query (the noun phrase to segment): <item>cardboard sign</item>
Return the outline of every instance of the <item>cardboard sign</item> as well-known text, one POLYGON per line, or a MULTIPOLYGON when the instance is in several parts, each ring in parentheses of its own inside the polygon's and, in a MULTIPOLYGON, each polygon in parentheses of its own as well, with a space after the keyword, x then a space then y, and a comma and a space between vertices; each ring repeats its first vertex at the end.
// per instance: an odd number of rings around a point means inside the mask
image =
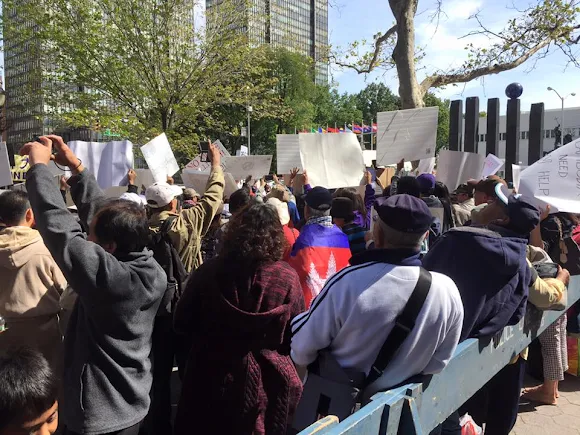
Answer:
MULTIPOLYGON (((211 162, 202 162, 200 154, 191 161, 186 165, 186 168, 205 172, 209 173, 211 170, 211 162)), ((230 156, 230 154, 220 141, 216 140, 214 143, 218 148, 220 152, 221 157, 230 156)))
POLYGON ((156 182, 166 182, 168 176, 172 176, 179 171, 179 166, 172 151, 165 133, 163 133, 155 138, 145 145, 140 148, 150 170, 156 182))
POLYGON ((518 192, 528 196, 532 196, 543 203, 549 204, 552 208, 552 212, 580 213, 580 138, 555 150, 521 172, 518 192))
MULTIPOLYGON (((198 194, 203 195, 206 189, 209 176, 209 172, 204 172, 186 168, 182 172, 182 177, 184 184, 186 187, 195 189, 198 194)), ((231 173, 224 173, 225 180, 224 195, 229 196, 237 190, 239 189, 231 173)))
POLYGON ((6 143, 1 141, 0 146, 0 186, 7 186, 13 184, 11 167, 6 143))
POLYGON ((321 186, 328 188, 340 188, 360 185, 366 169, 362 152, 360 145, 355 134, 350 133, 342 134, 299 134, 300 148, 300 154, 303 167, 307 170, 310 183, 312 187, 321 186))
POLYGON ((280 135, 282 134, 276 136, 277 140, 277 174, 289 174, 295 168, 303 169, 300 153, 300 135, 294 134, 280 135))
MULTIPOLYGON (((101 189, 106 189, 113 186, 118 186, 127 185, 127 173, 133 166, 133 144, 129 141, 97 142, 71 141, 68 145, 75 155, 82 160, 83 164, 95 177, 101 189)), ((67 177, 71 173, 67 170, 67 177)))
POLYGON ((222 158, 222 167, 225 173, 229 173, 236 179, 244 179, 250 175, 252 179, 257 180, 270 173, 270 169, 273 156, 269 155, 263 156, 252 156, 236 157, 232 156, 228 157, 227 156, 222 158))
POLYGON ((450 191, 454 191, 460 184, 465 183, 471 179, 479 179, 481 175, 485 159, 483 155, 458 151, 442 150, 439 155, 437 172, 436 177, 437 181, 440 181, 446 185, 450 191))
POLYGON ((489 153, 484 162, 484 165, 480 179, 484 179, 492 175, 495 175, 504 165, 504 161, 493 154, 489 153))
POLYGON ((377 118, 378 123, 377 144, 377 164, 382 165, 396 164, 403 159, 407 161, 426 159, 435 156, 438 118, 439 107, 412 109, 378 113, 377 118))

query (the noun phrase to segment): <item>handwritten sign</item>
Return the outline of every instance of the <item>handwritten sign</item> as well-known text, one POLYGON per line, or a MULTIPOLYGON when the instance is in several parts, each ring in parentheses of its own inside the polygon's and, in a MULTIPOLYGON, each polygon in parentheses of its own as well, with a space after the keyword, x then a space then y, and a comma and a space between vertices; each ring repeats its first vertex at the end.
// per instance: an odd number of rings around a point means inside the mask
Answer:
POLYGON ((378 113, 377 118, 378 123, 377 144, 377 164, 382 165, 396 164, 403 159, 407 161, 426 159, 435 156, 438 118, 439 107, 429 107, 427 108, 412 109, 378 113))
POLYGON ((438 166, 436 178, 447 186, 450 191, 454 191, 459 185, 466 182, 470 179, 480 179, 485 158, 481 155, 475 153, 471 153, 456 151, 442 150, 439 155, 438 166))
POLYGON ((1 142, 0 145, 0 186, 7 186, 13 184, 11 172, 11 168, 8 153, 7 146, 5 142, 1 142))
POLYGON ((24 182, 26 179, 26 173, 30 167, 29 163, 28 156, 15 155, 15 166, 11 169, 12 179, 15 182, 24 182))
POLYGON ((484 179, 492 175, 494 175, 504 166, 504 161, 493 154, 489 153, 484 162, 484 166, 482 171, 481 178, 484 179))
POLYGON ((264 156, 224 157, 222 160, 222 167, 225 173, 231 173, 234 178, 239 179, 244 179, 248 176, 252 176, 252 179, 257 180, 270 173, 270 169, 273 156, 269 155, 264 155, 264 156))
MULTIPOLYGON (((209 173, 211 170, 211 162, 202 162, 200 154, 187 164, 185 168, 209 173)), ((226 148, 223 145, 220 140, 216 140, 214 143, 218 148, 220 152, 221 157, 230 156, 230 154, 226 148)))
POLYGON ((172 176, 179 171, 179 166, 172 151, 165 133, 163 133, 145 145, 140 148, 150 170, 156 182, 166 182, 168 176, 172 176))
POLYGON ((555 150, 520 173, 519 192, 528 196, 532 196, 543 203, 549 204, 554 212, 580 213, 580 138, 555 150))

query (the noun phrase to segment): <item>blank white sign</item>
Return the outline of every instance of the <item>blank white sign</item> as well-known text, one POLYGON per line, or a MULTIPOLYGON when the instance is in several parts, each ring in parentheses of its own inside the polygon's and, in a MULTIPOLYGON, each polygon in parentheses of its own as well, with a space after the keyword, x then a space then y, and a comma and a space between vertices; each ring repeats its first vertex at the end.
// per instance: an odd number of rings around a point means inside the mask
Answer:
POLYGON ((277 174, 290 174, 291 170, 295 168, 303 169, 300 153, 300 139, 298 134, 286 134, 288 135, 279 134, 277 137, 277 174))
POLYGON ((396 164, 403 159, 409 161, 427 159, 435 156, 437 131, 438 107, 429 107, 427 108, 412 109, 378 113, 377 154, 377 164, 382 165, 396 164))
POLYGON ((6 143, 2 142, 0 144, 0 186, 7 186, 13 184, 11 172, 11 168, 6 143))

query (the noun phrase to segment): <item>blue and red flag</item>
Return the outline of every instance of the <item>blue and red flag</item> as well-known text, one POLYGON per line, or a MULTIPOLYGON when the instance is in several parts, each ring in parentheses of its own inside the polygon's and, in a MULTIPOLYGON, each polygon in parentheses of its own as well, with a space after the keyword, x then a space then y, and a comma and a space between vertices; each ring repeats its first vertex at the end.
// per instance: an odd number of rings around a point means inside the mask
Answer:
POLYGON ((310 307, 312 300, 320 293, 327 279, 350 264, 351 253, 348 238, 337 226, 327 227, 316 224, 304 226, 293 248, 288 262, 298 273, 303 290, 306 308, 310 307))
POLYGON ((356 134, 361 134, 362 132, 363 131, 361 126, 355 124, 355 125, 352 126, 352 132, 354 132, 356 134))

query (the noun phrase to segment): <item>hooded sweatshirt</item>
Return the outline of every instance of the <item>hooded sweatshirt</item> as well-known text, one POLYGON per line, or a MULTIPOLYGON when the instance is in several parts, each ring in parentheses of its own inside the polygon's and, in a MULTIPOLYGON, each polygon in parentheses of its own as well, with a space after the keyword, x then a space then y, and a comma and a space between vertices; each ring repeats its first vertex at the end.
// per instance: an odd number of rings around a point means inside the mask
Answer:
POLYGON ((192 433, 191 421, 196 421, 195 433, 236 434, 284 434, 301 395, 302 385, 290 357, 290 320, 305 309, 299 278, 296 273, 287 263, 280 261, 251 266, 240 265, 240 261, 219 256, 204 264, 192 275, 176 309, 175 318, 175 329, 189 338, 191 347, 175 424, 175 435, 188 435, 192 433))
MULTIPOLYGON (((45 164, 36 164, 28 170, 26 185, 39 230, 49 250, 78 297, 65 336, 64 400, 59 409, 63 422, 70 431, 87 435, 115 432, 128 428, 142 421, 148 413, 152 380, 150 355, 154 320, 167 285, 165 273, 147 249, 118 257, 106 251, 98 244, 88 241, 80 225, 67 209, 58 188, 54 186, 52 174, 45 164)), ((78 207, 80 219, 87 225, 105 198, 94 177, 87 170, 70 178, 71 196, 78 207)))
POLYGON ((491 229, 472 227, 454 228, 444 234, 423 259, 423 265, 426 269, 444 274, 450 277, 458 287, 464 307, 464 318, 461 339, 493 336, 506 326, 517 324, 525 314, 529 288, 533 283, 533 277, 527 261, 527 240, 497 228, 491 229), (503 232, 504 237, 495 230, 503 232))
POLYGON ((11 322, 44 316, 55 316, 60 312, 59 299, 66 286, 66 280, 45 245, 38 231, 28 227, 18 226, 16 227, 0 227, 0 282, 2 283, 0 293, 0 315, 6 319, 9 327, 11 322))

